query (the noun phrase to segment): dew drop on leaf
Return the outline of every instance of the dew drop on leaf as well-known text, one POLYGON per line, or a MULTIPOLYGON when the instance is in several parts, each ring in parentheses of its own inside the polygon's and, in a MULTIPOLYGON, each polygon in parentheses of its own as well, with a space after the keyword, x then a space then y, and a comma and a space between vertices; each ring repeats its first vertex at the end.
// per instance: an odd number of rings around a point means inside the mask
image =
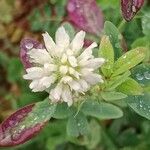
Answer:
POLYGON ((139 74, 136 74, 137 81, 138 80, 143 80, 144 78, 144 76, 143 75, 138 73, 139 74))
POLYGON ((28 49, 32 49, 34 45, 32 44, 34 43, 26 43, 25 47, 28 49))
POLYGON ((149 80, 150 78, 150 74, 147 70, 144 74, 144 77, 149 80))

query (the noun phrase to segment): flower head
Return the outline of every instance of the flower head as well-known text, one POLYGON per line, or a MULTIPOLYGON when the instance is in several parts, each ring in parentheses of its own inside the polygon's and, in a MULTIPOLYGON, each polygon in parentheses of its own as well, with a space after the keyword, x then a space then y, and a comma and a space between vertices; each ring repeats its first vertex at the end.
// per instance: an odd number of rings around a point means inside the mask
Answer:
POLYGON ((64 28, 60 26, 56 32, 55 39, 55 43, 47 32, 43 34, 44 41, 45 45, 45 48, 33 48, 27 53, 29 58, 30 63, 35 65, 26 69, 27 74, 23 75, 24 79, 31 80, 30 88, 31 88, 33 92, 43 91, 45 90, 49 93, 49 97, 52 102, 66 102, 70 106, 74 103, 74 98, 81 94, 83 94, 88 91, 91 86, 97 84, 95 83, 103 82, 101 75, 95 73, 94 71, 101 66, 104 62, 104 58, 95 58, 92 54, 92 49, 98 46, 94 41, 88 48, 83 50, 83 48, 85 33, 84 31, 79 31, 71 42, 69 36, 64 28))

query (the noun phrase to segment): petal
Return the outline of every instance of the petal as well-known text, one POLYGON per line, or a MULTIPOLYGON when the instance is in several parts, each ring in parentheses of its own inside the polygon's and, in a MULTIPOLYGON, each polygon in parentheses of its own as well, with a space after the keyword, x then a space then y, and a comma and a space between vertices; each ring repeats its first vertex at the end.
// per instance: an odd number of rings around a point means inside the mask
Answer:
POLYGON ((48 77, 43 77, 43 78, 39 80, 39 85, 40 85, 46 88, 49 88, 51 85, 52 84, 56 81, 56 76, 53 75, 48 77))
POLYGON ((84 78, 89 84, 94 85, 100 82, 103 83, 102 76, 98 74, 92 73, 90 74, 89 74, 85 76, 84 77, 84 78))
POLYGON ((31 58, 31 62, 41 64, 49 63, 53 60, 52 59, 50 55, 46 50, 47 49, 32 49, 32 50, 28 52, 29 57, 31 58))
POLYGON ((23 78, 29 80, 41 78, 43 75, 43 69, 39 67, 32 67, 27 69, 26 68, 27 74, 24 75, 23 78))
POLYGON ((92 43, 89 47, 84 50, 78 58, 78 60, 84 60, 82 59, 86 60, 93 57, 92 53, 92 49, 96 47, 97 47, 97 43, 95 42, 93 43, 92 43))
POLYGON ((88 83, 84 80, 82 79, 80 79, 79 82, 83 90, 83 91, 87 91, 89 87, 88 83))
POLYGON ((56 45, 50 35, 46 32, 43 34, 42 33, 44 40, 45 46, 48 51, 52 56, 53 54, 53 49, 56 45))
POLYGON ((63 54, 61 59, 61 63, 63 63, 63 64, 67 62, 67 55, 65 54, 63 54))
POLYGON ((62 84, 58 84, 55 88, 51 90, 50 94, 49 98, 50 96, 50 98, 53 102, 57 102, 60 101, 62 93, 62 84))
POLYGON ((57 65, 51 64, 44 64, 44 74, 47 75, 51 74, 52 72, 57 70, 57 65))
POLYGON ((39 80, 33 80, 29 86, 31 90, 32 89, 33 92, 38 92, 46 90, 45 89, 45 87, 39 84, 39 80))
POLYGON ((75 78, 79 79, 81 74, 71 67, 69 67, 69 72, 71 76, 72 74, 75 78))
POLYGON ((69 56, 68 59, 69 62, 72 67, 76 67, 77 65, 77 59, 73 56, 69 56))
POLYGON ((68 76, 64 76, 61 80, 61 82, 65 83, 65 84, 72 81, 73 80, 72 77, 68 76))
POLYGON ((70 81, 72 82, 68 82, 69 85, 71 89, 75 90, 76 91, 80 91, 81 89, 80 83, 74 80, 70 81))
POLYGON ((65 48, 69 46, 70 40, 69 36, 66 31, 64 27, 62 26, 61 28, 60 26, 56 32, 55 39, 57 45, 61 47, 65 48))
POLYGON ((29 86, 31 90, 32 89, 33 89, 38 86, 38 81, 40 80, 33 80, 30 84, 29 86))
POLYGON ((73 102, 72 99, 72 95, 70 90, 68 86, 64 86, 62 94, 62 99, 63 101, 68 103, 68 106, 71 106, 73 102))
POLYGON ((60 66, 59 70, 61 74, 65 75, 68 71, 68 66, 62 66, 64 65, 60 66))
POLYGON ((81 66, 84 66, 88 68, 93 68, 94 70, 100 67, 105 61, 105 59, 103 58, 94 58, 96 59, 92 59, 88 60, 84 65, 81 66))
POLYGON ((77 33, 71 44, 71 47, 72 49, 75 53, 76 55, 80 49, 81 50, 84 44, 85 32, 83 31, 81 31, 77 33))

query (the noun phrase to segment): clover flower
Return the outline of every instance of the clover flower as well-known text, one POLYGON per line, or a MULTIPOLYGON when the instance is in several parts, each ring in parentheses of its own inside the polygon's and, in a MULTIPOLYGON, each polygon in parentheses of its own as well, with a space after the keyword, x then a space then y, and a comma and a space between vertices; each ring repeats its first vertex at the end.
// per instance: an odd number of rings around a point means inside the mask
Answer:
POLYGON ((85 49, 83 49, 85 34, 84 30, 77 33, 72 41, 70 41, 70 38, 63 26, 58 28, 56 32, 55 39, 55 43, 47 32, 43 34, 44 41, 45 45, 45 48, 31 48, 27 54, 29 58, 30 63, 35 64, 31 67, 26 69, 27 74, 23 76, 24 79, 31 80, 30 87, 33 92, 46 91, 49 93, 49 97, 53 103, 62 102, 66 102, 70 107, 75 100, 75 98, 83 94, 89 90, 91 86, 101 82, 103 83, 102 76, 94 72, 97 69, 106 61, 102 58, 95 58, 92 54, 92 49, 98 46, 95 42, 85 49))

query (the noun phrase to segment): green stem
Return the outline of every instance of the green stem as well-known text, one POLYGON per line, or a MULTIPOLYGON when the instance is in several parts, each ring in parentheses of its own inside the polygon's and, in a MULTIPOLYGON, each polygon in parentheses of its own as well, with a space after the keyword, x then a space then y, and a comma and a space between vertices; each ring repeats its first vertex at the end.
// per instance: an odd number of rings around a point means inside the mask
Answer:
POLYGON ((126 24, 126 21, 123 19, 120 23, 118 27, 118 29, 121 33, 123 31, 126 24))

